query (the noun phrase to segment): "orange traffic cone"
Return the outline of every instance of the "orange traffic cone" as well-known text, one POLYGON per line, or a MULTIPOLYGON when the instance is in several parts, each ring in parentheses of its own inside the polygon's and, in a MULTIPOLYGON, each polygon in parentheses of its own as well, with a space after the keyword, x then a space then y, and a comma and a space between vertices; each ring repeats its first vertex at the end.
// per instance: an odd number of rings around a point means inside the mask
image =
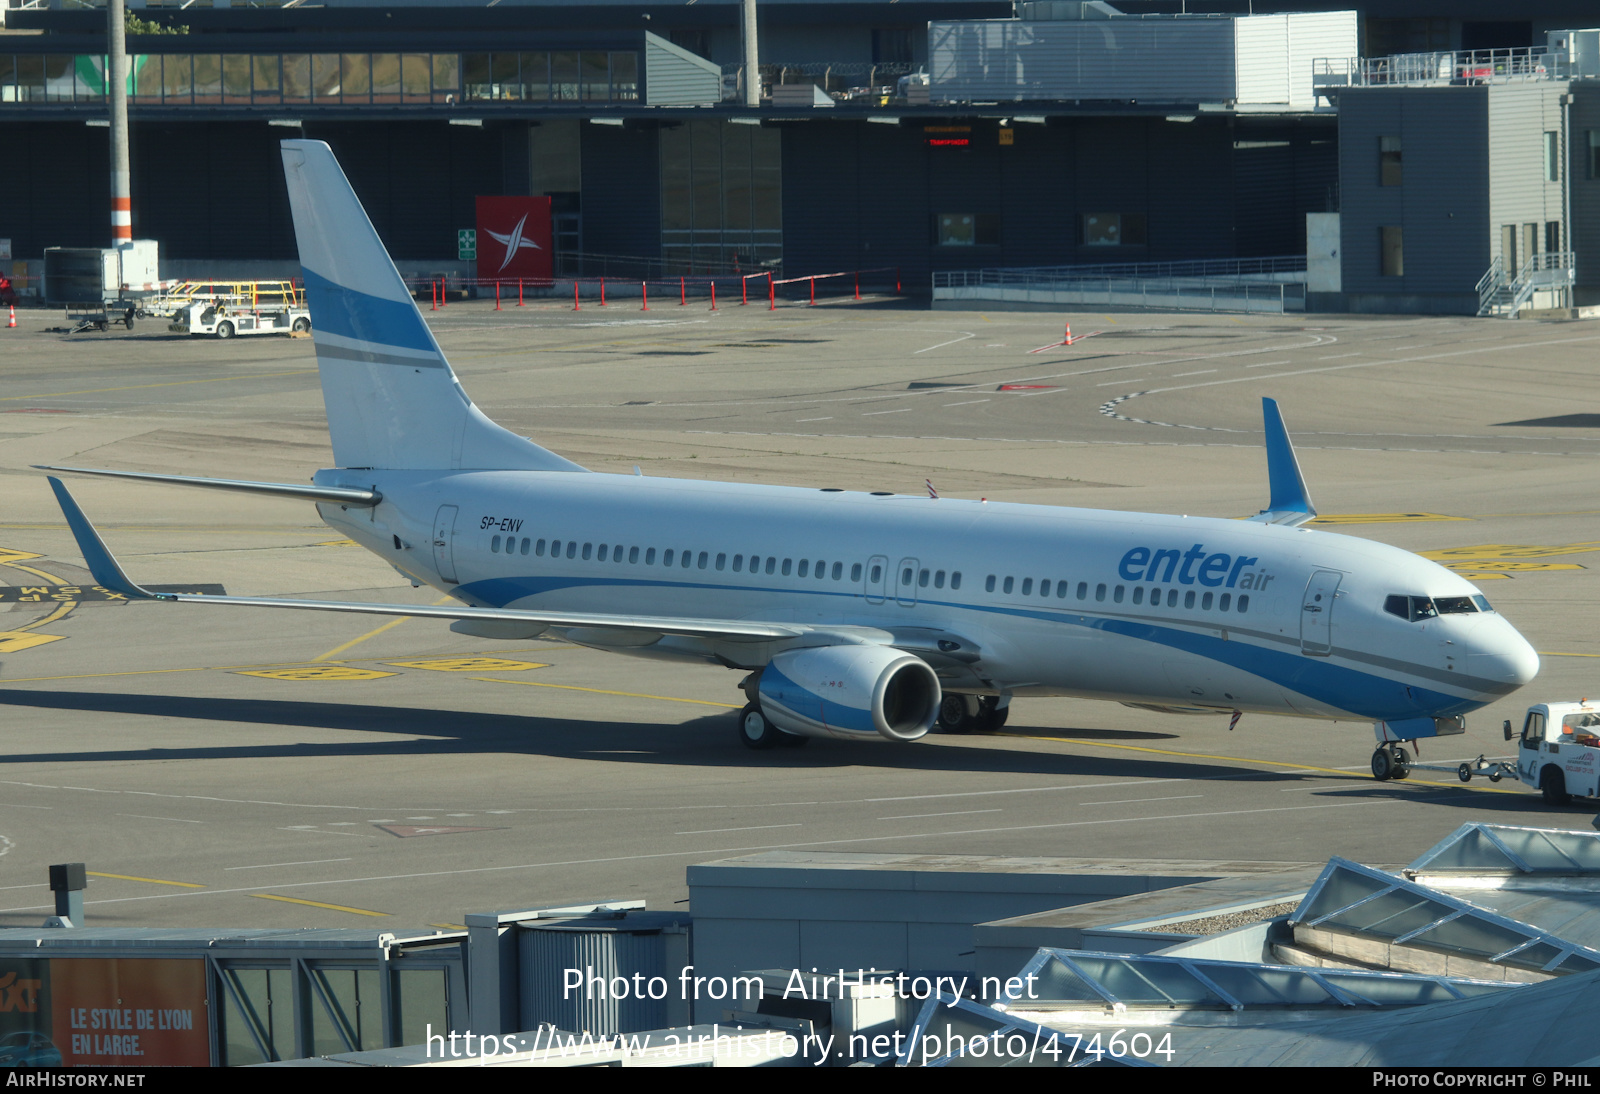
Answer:
POLYGON ((1070 328, 1070 322, 1066 323, 1064 338, 1062 345, 1071 345, 1073 341, 1073 337, 1070 328))
POLYGON ((14 305, 11 305, 9 309, 9 321, 7 325, 7 329, 13 329, 18 326, 16 318, 14 305))

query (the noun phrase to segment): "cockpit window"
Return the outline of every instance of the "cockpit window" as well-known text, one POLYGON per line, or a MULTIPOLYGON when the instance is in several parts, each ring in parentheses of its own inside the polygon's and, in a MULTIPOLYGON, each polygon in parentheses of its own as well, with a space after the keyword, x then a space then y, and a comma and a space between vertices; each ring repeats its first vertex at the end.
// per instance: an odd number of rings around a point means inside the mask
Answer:
POLYGON ((1422 596, 1391 595, 1386 598, 1384 611, 1410 621, 1416 621, 1434 618, 1438 613, 1433 599, 1422 596))
POLYGON ((1462 614, 1475 613, 1480 610, 1471 596, 1457 596, 1455 597, 1440 597, 1434 599, 1434 604, 1439 614, 1462 614))
POLYGON ((1493 610, 1489 602, 1485 596, 1479 594, 1471 597, 1481 612, 1492 612, 1493 610))

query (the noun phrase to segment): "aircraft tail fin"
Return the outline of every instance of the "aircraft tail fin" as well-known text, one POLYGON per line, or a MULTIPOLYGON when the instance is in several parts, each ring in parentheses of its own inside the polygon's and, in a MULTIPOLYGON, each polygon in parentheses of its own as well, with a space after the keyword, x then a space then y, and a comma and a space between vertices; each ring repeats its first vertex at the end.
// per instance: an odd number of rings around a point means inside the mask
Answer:
POLYGON ((1305 523, 1318 515, 1312 503, 1277 402, 1270 398, 1263 398, 1263 405, 1270 492, 1269 507, 1252 519, 1259 522, 1293 527, 1305 523))
POLYGON ((581 471, 585 469, 493 423, 468 399, 328 145, 318 140, 283 140, 282 153, 335 461, 341 467, 412 469, 500 469, 581 471))

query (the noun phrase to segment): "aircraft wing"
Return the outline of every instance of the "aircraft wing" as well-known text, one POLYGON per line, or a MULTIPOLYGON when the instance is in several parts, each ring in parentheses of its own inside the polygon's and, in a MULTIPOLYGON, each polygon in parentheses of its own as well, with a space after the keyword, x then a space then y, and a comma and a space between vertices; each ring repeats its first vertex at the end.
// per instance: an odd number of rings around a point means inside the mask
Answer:
POLYGON ((1256 522, 1296 527, 1316 517, 1317 511, 1312 503, 1280 410, 1275 399, 1263 398, 1266 449, 1268 461, 1270 496, 1269 507, 1250 519, 1256 522))
POLYGON ((53 476, 48 479, 88 566, 97 583, 128 598, 350 613, 531 624, 551 627, 580 628, 753 641, 795 638, 815 632, 816 628, 788 624, 706 619, 445 606, 430 606, 223 596, 150 592, 129 579, 63 483, 53 476))

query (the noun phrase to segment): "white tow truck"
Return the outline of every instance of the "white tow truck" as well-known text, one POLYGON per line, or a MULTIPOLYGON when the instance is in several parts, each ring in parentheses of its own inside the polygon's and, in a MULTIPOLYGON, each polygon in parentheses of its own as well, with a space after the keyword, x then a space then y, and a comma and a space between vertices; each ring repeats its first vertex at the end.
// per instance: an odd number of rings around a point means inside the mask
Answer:
POLYGON ((1507 741, 1518 740, 1516 772, 1523 784, 1540 789, 1547 804, 1566 804, 1573 796, 1600 797, 1600 701, 1592 705, 1585 699, 1577 702, 1555 702, 1531 705, 1528 709, 1519 735, 1509 720, 1504 721, 1503 732, 1507 741))
POLYGON ((169 329, 192 335, 212 335, 221 339, 257 334, 306 334, 311 328, 310 312, 303 307, 281 304, 253 307, 249 304, 229 304, 203 299, 190 304, 179 312, 179 317, 169 329))

